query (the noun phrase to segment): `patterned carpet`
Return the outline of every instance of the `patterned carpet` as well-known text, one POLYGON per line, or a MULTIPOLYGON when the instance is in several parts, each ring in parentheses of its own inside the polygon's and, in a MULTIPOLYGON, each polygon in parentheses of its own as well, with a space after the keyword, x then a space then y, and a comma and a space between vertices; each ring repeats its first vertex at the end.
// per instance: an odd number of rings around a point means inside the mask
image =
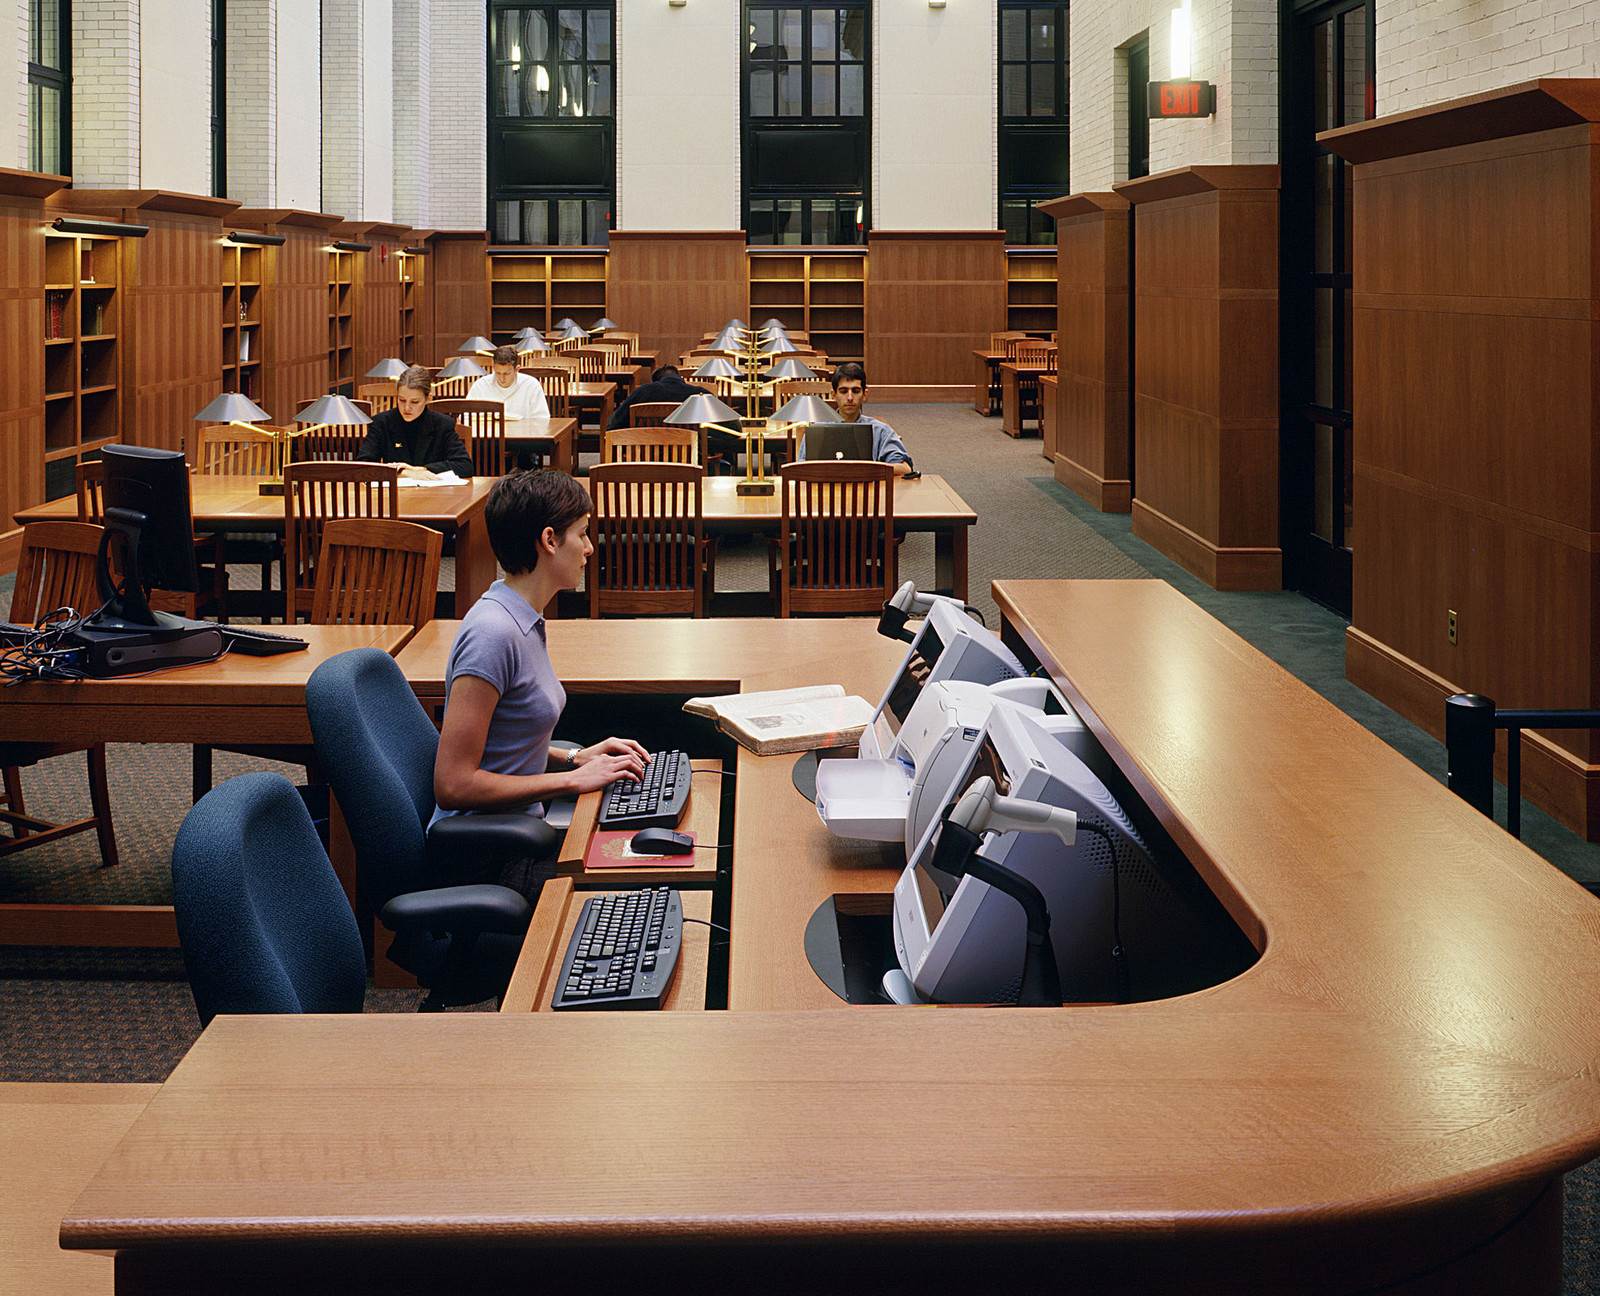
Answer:
MULTIPOLYGON (((993 578, 1154 578, 1167 580, 1438 778, 1443 776, 1441 745, 1343 680, 1343 620, 1294 594, 1217 594, 1130 535, 1127 516, 1100 515, 1054 482, 1036 438, 1015 441, 964 405, 873 405, 872 412, 899 429, 921 471, 942 474, 979 513, 970 548, 970 597, 991 624, 998 624, 988 585, 993 578)), ((0 1080, 147 1081, 163 1080, 200 1032, 177 951, 0 949, 0 1080)), ((170 901, 168 866, 173 839, 189 804, 189 749, 118 743, 108 754, 122 866, 101 869, 92 832, 24 854, 0 864, 0 900, 51 899, 121 903, 170 901)), ((1566 1176, 1565 1294, 1600 1296, 1600 1162, 1566 1176)), ((83 813, 88 803, 82 756, 45 763, 23 773, 30 807, 58 819, 83 813)), ((1552 862, 1585 883, 1600 882, 1600 847, 1582 842, 1531 807, 1525 808, 1525 840, 1552 862)), ((759 592, 767 586, 765 545, 731 546, 719 554, 719 587, 759 592)), ((933 539, 921 534, 902 545, 902 576, 927 586, 933 575, 933 539)), ((368 990, 367 1011, 415 1011, 419 993, 368 990)), ((252 768, 290 769, 219 751, 214 761, 217 782, 252 768)), ((247 587, 252 570, 233 567, 230 582, 247 587)), ((11 578, 0 578, 0 608, 9 604, 11 578)))

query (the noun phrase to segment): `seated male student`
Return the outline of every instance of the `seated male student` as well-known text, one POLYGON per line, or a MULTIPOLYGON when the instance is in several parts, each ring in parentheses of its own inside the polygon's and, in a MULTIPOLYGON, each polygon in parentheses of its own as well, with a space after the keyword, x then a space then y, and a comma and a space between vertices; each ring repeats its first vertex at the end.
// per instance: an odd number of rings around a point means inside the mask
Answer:
POLYGON ((607 426, 609 430, 629 427, 628 408, 633 405, 655 402, 670 402, 680 404, 694 394, 707 394, 705 388, 687 383, 676 366, 666 365, 654 369, 650 381, 633 390, 626 399, 617 406, 607 426))
POLYGON ((466 399, 499 401, 505 405, 505 419, 509 421, 549 418, 548 404, 540 382, 532 376, 518 372, 518 352, 514 346, 504 345, 493 351, 492 372, 476 380, 466 394, 466 399))
MULTIPOLYGON (((900 436, 887 424, 862 412, 867 390, 864 367, 858 362, 846 362, 838 365, 831 376, 831 384, 836 395, 842 422, 861 422, 870 427, 872 434, 872 456, 874 460, 892 465, 895 475, 902 476, 914 471, 913 462, 900 436)), ((800 455, 804 459, 804 441, 802 437, 800 455)))
POLYGON ((398 464, 401 477, 428 480, 448 471, 464 479, 473 476, 472 459, 456 430, 454 417, 427 409, 432 380, 426 368, 411 365, 398 380, 395 407, 375 415, 368 425, 369 430, 355 458, 360 461, 398 464))
MULTIPOLYGON (((558 592, 578 587, 592 546, 587 534, 591 497, 565 472, 537 471, 511 473, 495 481, 485 503, 484 522, 491 547, 506 576, 494 582, 464 617, 448 658, 445 712, 434 771, 435 819, 458 813, 523 811, 542 817, 546 800, 597 790, 621 778, 641 778, 649 754, 634 740, 611 737, 557 759, 549 744, 567 698, 549 657, 543 609, 558 592)), ((553 862, 522 861, 499 879, 533 898, 553 869, 553 862)))

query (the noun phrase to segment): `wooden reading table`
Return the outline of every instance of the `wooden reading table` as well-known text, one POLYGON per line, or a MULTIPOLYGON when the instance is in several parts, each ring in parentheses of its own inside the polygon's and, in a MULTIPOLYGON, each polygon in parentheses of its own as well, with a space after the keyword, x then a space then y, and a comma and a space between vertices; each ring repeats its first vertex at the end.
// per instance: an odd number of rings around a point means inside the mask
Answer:
POLYGON ((1008 358, 1006 352, 981 349, 976 349, 972 352, 975 362, 974 408, 978 413, 987 416, 992 415, 1000 406, 1001 396, 999 368, 1008 358))
MULTIPOLYGON (((1040 365, 1023 365, 1010 360, 1000 363, 998 370, 1000 378, 1002 423, 1003 430, 1015 439, 1029 434, 1024 425, 1022 407, 1024 391, 1030 384, 1037 389, 1043 376, 1054 373, 1053 367, 1040 365)), ((1043 426, 1042 396, 1035 396, 1040 402, 1040 433, 1043 426)))
POLYGON ((576 471, 575 445, 577 418, 563 416, 554 416, 542 419, 536 418, 507 420, 505 440, 508 467, 514 464, 517 451, 527 450, 543 457, 551 468, 572 474, 576 471))
MULTIPOLYGON (((64 1246, 117 1251, 117 1290, 420 1293, 450 1287, 635 1283, 690 1272, 696 1289, 969 1293, 1004 1283, 1019 1290, 1319 1295, 1380 1289, 1401 1296, 1560 1291, 1560 1175, 1600 1152, 1600 903, 1162 582, 999 582, 1007 635, 1046 668, 1261 954, 1232 981, 1172 1001, 1053 1009, 866 1009, 815 1013, 800 931, 818 895, 880 892, 893 880, 888 856, 830 838, 788 781, 794 758, 740 755, 735 804, 730 1012, 217 1018, 62 1221, 64 1246), (601 1119, 540 1119, 575 1107, 601 1119)), ((765 624, 793 636, 794 655, 740 658, 742 689, 836 680, 871 698, 899 653, 865 623, 765 624)), ((650 688, 722 668, 692 664, 696 634, 671 630, 642 678, 650 688)), ((580 650, 583 632, 612 634, 625 661, 637 661, 656 626, 551 626, 552 654, 580 650)))

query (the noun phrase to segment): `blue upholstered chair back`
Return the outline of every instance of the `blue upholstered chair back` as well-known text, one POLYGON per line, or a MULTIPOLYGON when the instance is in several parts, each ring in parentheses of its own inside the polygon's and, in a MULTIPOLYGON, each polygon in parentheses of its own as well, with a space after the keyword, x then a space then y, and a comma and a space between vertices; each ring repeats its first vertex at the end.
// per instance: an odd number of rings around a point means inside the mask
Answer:
POLYGON ((260 772, 234 778, 216 787, 190 809, 173 847, 174 908, 181 947, 199 1015, 205 1025, 217 1014, 241 1014, 361 1011, 366 987, 365 959, 358 925, 306 808, 293 786, 279 774, 260 772))
POLYGON ((306 703, 314 744, 350 831, 363 881, 376 908, 398 894, 425 889, 426 828, 434 809, 433 770, 439 735, 394 659, 379 649, 365 648, 342 653, 321 664, 311 675, 306 686, 306 703))

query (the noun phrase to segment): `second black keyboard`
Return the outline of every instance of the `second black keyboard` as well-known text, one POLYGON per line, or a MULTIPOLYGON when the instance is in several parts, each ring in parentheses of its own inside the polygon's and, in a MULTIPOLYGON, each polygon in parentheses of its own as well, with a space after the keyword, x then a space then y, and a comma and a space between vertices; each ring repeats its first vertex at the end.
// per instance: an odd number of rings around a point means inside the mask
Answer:
POLYGON ((646 765, 642 781, 623 779, 610 784, 603 792, 598 826, 601 831, 636 830, 651 827, 673 828, 677 826, 687 806, 691 771, 689 758, 684 751, 656 752, 646 765))

